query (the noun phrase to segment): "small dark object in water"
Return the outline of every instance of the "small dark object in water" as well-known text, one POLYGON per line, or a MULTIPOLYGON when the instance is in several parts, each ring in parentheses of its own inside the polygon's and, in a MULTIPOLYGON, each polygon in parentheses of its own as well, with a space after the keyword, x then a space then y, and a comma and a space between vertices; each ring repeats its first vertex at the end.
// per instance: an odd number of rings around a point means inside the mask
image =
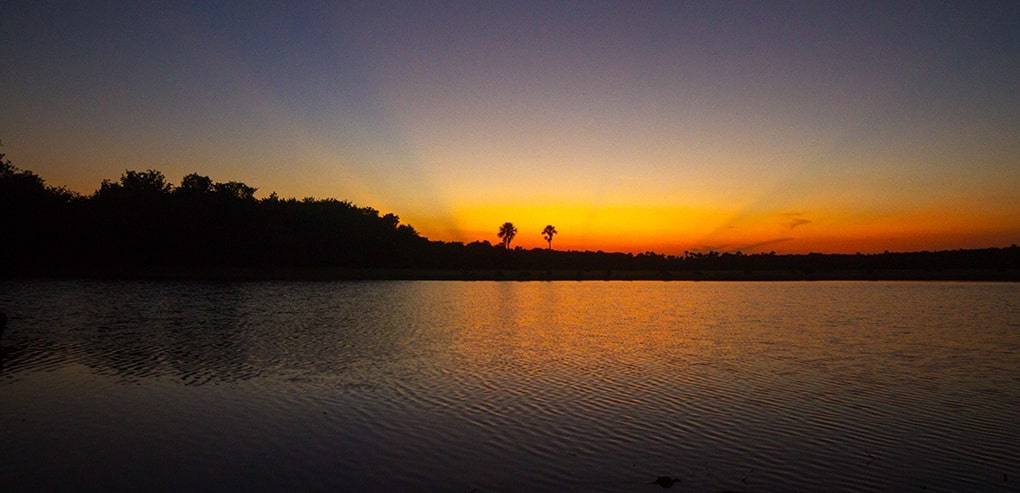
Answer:
POLYGON ((673 478, 669 476, 660 476, 653 482, 664 488, 670 488, 676 483, 680 482, 680 480, 673 478))

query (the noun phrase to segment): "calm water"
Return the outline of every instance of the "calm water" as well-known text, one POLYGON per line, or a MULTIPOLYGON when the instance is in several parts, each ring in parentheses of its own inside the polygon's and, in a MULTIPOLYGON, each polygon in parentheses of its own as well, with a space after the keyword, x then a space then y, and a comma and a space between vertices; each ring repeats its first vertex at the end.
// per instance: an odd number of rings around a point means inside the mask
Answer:
POLYGON ((935 283, 392 282, 195 284, 191 283, 8 282, 0 284, 0 308, 12 318, 0 347, 0 489, 7 491, 147 490, 342 491, 658 491, 657 476, 675 477, 677 491, 1020 491, 1020 285, 935 283))

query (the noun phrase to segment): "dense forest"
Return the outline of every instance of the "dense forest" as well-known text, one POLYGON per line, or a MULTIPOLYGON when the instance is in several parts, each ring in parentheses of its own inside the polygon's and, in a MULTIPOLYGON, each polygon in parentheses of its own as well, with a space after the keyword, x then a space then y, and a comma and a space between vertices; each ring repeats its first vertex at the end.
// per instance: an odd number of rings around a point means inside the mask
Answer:
POLYGON ((502 241, 495 245, 486 240, 469 243, 430 241, 391 214, 333 199, 280 199, 275 193, 258 200, 255 188, 240 182, 217 182, 196 173, 186 175, 176 187, 158 170, 126 171, 118 181, 104 180, 94 194, 82 195, 61 187, 48 186, 36 173, 16 167, 0 153, 0 277, 185 278, 189 279, 358 278, 401 279, 820 279, 1020 279, 1020 249, 1015 245, 1006 248, 857 255, 831 254, 794 255, 687 252, 680 257, 647 252, 641 254, 552 250, 553 226, 543 231, 551 248, 527 250, 509 247, 516 230, 510 222, 493 230, 502 241))

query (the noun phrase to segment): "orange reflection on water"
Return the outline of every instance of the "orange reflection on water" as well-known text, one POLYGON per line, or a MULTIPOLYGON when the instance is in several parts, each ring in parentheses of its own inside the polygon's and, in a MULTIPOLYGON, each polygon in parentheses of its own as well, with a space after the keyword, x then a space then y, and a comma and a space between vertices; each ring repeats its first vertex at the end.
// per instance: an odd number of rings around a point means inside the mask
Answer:
MULTIPOLYGON (((458 356, 463 386, 484 390, 470 398, 488 402, 491 412, 514 414, 523 408, 558 406, 627 414, 629 406, 639 406, 644 413, 658 406, 693 409, 712 415, 738 407, 793 417, 839 397, 865 400, 885 394, 890 386, 930 384, 930 393, 962 395, 981 382, 980 373, 951 376, 954 368, 982 366, 978 354, 967 353, 965 362, 932 357, 931 341, 940 340, 951 345, 936 352, 974 345, 972 332, 960 329, 959 314, 936 303, 923 311, 924 299, 913 299, 910 285, 853 283, 752 283, 618 282, 488 282, 453 285, 458 289, 469 289, 473 306, 462 305, 456 333, 450 335, 450 351, 458 356), (904 313, 904 304, 915 308, 904 313)), ((1003 342, 990 339, 978 345, 993 353, 1003 342)), ((982 370, 989 375, 997 375, 995 368, 982 370)), ((940 295, 953 296, 951 287, 940 295)), ((981 316, 995 316, 991 310, 981 316)))
MULTIPOLYGON (((657 289, 662 283, 593 283, 563 282, 541 283, 488 282, 471 284, 471 299, 491 301, 491 306, 466 307, 462 312, 461 332, 454 336, 452 351, 462 356, 466 370, 486 380, 521 377, 543 380, 553 385, 601 386, 607 378, 631 385, 647 385, 643 378, 660 379, 665 367, 672 367, 670 378, 684 378, 675 371, 691 363, 682 355, 693 350, 692 346, 702 344, 700 335, 704 327, 690 323, 686 314, 693 309, 694 299, 686 296, 671 296, 677 291, 657 289)), ((515 385, 514 388, 532 388, 541 393, 540 387, 515 385)))

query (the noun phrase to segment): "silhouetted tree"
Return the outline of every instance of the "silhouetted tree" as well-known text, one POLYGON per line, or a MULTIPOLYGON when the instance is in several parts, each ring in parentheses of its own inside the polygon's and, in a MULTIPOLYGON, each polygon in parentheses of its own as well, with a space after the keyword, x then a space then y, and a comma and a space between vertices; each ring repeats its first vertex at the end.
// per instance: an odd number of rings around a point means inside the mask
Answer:
POLYGON ((174 195, 188 196, 192 197, 209 193, 213 190, 213 182, 209 177, 200 175, 196 173, 192 173, 183 177, 181 184, 178 188, 174 190, 174 195))
POLYGON ((104 179, 97 194, 101 195, 108 194, 122 194, 134 198, 164 196, 171 191, 172 185, 167 182, 163 172, 151 169, 143 172, 126 170, 117 184, 104 179))
POLYGON ((28 170, 22 170, 13 165, 9 160, 5 160, 5 154, 0 153, 0 191, 2 196, 13 205, 17 205, 17 202, 24 201, 33 197, 42 197, 46 191, 45 183, 42 178, 28 170))
POLYGON ((47 186, 42 178, 30 171, 17 168, 0 152, 0 260, 0 272, 15 268, 30 268, 41 265, 50 265, 64 257, 64 251, 69 239, 76 239, 77 235, 69 232, 68 211, 78 196, 66 189, 47 186))
POLYGON ((505 249, 509 249, 511 243, 517 232, 517 228, 510 222, 505 222, 500 228, 498 233, 498 237, 502 239, 501 244, 505 249))
POLYGON ((253 200, 257 188, 252 187, 240 182, 231 181, 224 183, 217 183, 211 186, 213 193, 223 197, 244 200, 253 200))
POLYGON ((553 225, 547 225, 542 232, 543 236, 549 245, 549 249, 551 250, 551 243, 554 235, 559 234, 553 225))

